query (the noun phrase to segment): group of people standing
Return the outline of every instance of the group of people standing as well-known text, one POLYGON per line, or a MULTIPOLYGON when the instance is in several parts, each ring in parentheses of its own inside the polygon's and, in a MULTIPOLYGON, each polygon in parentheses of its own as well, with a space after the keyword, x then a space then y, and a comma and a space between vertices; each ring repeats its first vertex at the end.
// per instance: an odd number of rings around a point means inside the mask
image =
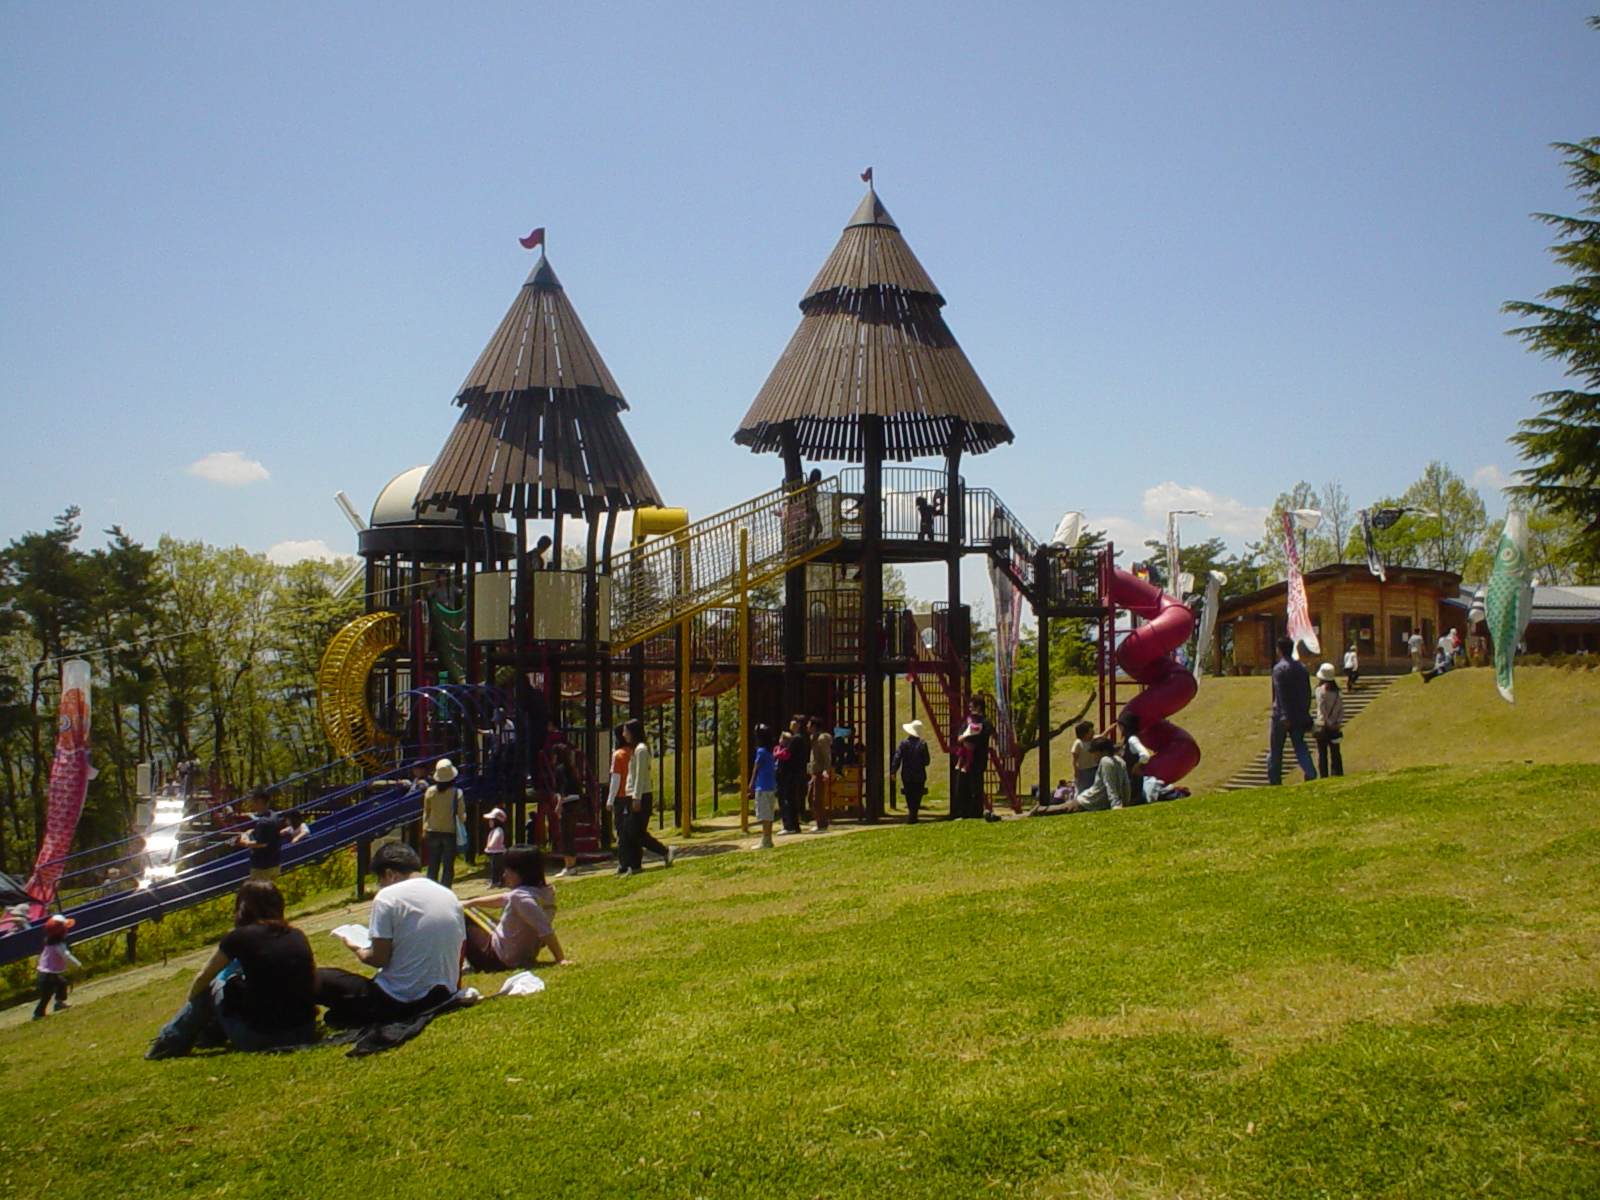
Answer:
POLYGON ((631 719, 617 725, 613 731, 614 744, 609 777, 608 804, 612 814, 616 843, 617 875, 626 876, 643 872, 643 853, 648 850, 661 857, 666 868, 673 866, 674 852, 651 833, 649 823, 654 801, 654 782, 653 755, 641 719, 631 719))
POLYGON ((761 848, 773 848, 774 823, 781 823, 782 834, 803 833, 803 822, 809 812, 813 831, 822 832, 831 826, 833 789, 837 765, 834 733, 823 717, 794 714, 785 730, 776 730, 769 724, 760 724, 752 731, 755 748, 746 789, 754 801, 755 815, 762 828, 761 848))

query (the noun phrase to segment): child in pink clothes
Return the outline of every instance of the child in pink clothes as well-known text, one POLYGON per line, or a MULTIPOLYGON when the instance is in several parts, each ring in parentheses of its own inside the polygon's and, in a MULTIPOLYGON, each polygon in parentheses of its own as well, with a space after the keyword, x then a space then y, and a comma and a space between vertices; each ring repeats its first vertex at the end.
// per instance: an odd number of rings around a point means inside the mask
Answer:
POLYGON ((59 1012, 70 1007, 67 1001, 69 990, 67 974, 71 968, 82 966, 68 948, 67 934, 75 923, 72 919, 53 914, 45 923, 46 940, 38 959, 36 978, 38 1003, 33 1015, 34 1020, 44 1019, 49 1002, 54 998, 54 1011, 59 1012))

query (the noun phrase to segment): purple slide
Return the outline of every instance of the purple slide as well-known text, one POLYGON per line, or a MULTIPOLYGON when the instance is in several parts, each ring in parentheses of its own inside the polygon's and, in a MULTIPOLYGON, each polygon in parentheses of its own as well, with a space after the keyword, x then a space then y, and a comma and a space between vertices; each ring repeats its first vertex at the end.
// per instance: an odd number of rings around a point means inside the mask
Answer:
POLYGON ((1146 775, 1174 784, 1198 766, 1202 752, 1191 735, 1166 719, 1183 708, 1196 696, 1197 684, 1193 674, 1170 657, 1171 652, 1186 643, 1194 631, 1196 619, 1192 611, 1175 598, 1126 571, 1118 569, 1113 572, 1110 597, 1115 605, 1126 609, 1148 622, 1127 635, 1116 653, 1117 666, 1145 688, 1122 708, 1122 715, 1135 715, 1139 721, 1139 737, 1154 756, 1145 768, 1146 775))

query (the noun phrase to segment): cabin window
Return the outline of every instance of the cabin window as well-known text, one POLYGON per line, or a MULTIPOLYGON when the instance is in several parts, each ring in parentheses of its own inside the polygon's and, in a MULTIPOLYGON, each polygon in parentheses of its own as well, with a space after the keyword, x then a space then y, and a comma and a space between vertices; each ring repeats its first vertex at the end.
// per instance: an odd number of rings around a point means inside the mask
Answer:
POLYGON ((1375 652, 1374 635, 1374 617, 1369 614, 1347 614, 1344 618, 1344 647, 1355 646, 1359 655, 1368 655, 1375 652))
POLYGON ((1408 641, 1412 631, 1413 624, 1411 616, 1390 616, 1390 635, 1389 653, 1390 657, 1406 657, 1409 653, 1408 641))

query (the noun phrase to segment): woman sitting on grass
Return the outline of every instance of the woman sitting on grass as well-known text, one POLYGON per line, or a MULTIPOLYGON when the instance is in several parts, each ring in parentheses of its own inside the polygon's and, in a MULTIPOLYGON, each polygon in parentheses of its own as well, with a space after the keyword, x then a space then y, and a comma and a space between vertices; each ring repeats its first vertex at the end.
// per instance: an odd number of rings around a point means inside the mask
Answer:
POLYGON ((486 973, 536 967, 540 950, 548 946, 556 965, 569 965, 551 923, 555 910, 555 891, 545 880, 542 854, 537 847, 522 844, 505 851, 502 872, 507 891, 478 897, 462 902, 467 914, 465 956, 472 968, 486 973), (492 927, 475 910, 495 907, 503 911, 498 924, 492 927))
POLYGON ((1102 735, 1092 740, 1091 747, 1100 757, 1095 780, 1085 792, 1069 801, 1068 811, 1094 811, 1124 808, 1129 802, 1131 781, 1129 773, 1122 758, 1117 757, 1115 746, 1110 737, 1102 735))
POLYGON ((226 1043, 241 1051, 258 1051, 317 1042, 316 1021, 317 976, 311 947, 303 933, 286 923, 284 898, 271 880, 249 880, 240 887, 236 909, 236 923, 192 982, 187 1003, 160 1031, 144 1056, 151 1060, 186 1055, 198 1045, 217 1046, 226 1043))
POLYGON ((1037 806, 1029 812, 1029 816, 1047 816, 1126 807, 1129 794, 1129 779, 1127 769, 1117 755, 1115 745, 1110 737, 1102 735, 1092 739, 1088 745, 1098 759, 1095 777, 1090 786, 1064 802, 1037 806))

